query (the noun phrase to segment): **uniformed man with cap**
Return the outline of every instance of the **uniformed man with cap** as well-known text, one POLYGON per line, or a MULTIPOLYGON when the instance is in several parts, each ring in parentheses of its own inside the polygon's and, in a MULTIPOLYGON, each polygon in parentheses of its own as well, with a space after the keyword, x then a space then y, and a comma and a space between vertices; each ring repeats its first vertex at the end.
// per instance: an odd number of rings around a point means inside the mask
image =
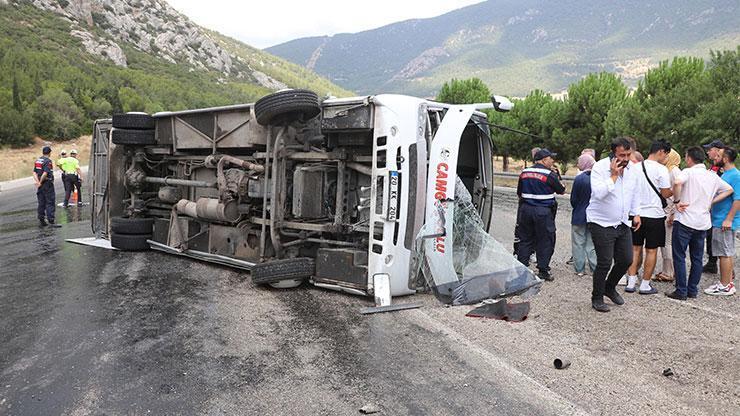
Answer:
POLYGON ((542 279, 549 281, 554 280, 550 273, 549 263, 554 252, 556 227, 552 210, 555 203, 555 194, 563 194, 565 189, 558 176, 553 170, 555 154, 546 149, 540 149, 534 156, 534 165, 523 170, 519 177, 517 193, 522 202, 522 206, 520 211, 519 228, 520 241, 517 256, 518 260, 528 267, 531 253, 536 251, 537 259, 538 276, 542 279))
POLYGON ((72 149, 70 153, 70 157, 64 159, 62 168, 65 174, 65 189, 64 208, 68 207, 71 194, 76 188, 77 191, 77 205, 82 206, 82 193, 81 186, 82 176, 77 155, 78 153, 76 149, 72 149))
POLYGON ((67 158, 67 154, 66 150, 62 149, 60 153, 60 157, 56 162, 56 166, 60 169, 61 173, 61 180, 64 187, 66 193, 67 186, 66 181, 66 175, 63 168, 64 163, 66 158, 67 158))
POLYGON ((54 180, 53 167, 53 162, 49 157, 51 154, 51 149, 48 145, 42 148, 42 156, 37 159, 34 164, 33 176, 37 190, 37 198, 38 204, 37 211, 37 215, 41 226, 51 225, 53 227, 59 227, 55 222, 55 194, 53 180, 54 180))

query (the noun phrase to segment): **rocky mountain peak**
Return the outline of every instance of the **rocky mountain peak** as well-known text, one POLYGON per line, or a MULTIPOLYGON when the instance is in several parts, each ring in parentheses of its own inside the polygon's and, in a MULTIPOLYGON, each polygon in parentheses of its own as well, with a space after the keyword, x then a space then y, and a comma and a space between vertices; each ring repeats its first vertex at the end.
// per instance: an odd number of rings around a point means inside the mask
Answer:
MULTIPOLYGON (((225 49, 204 30, 173 8, 165 0, 29 0, 32 4, 41 9, 53 12, 62 16, 70 22, 70 34, 80 40, 87 52, 107 59, 120 66, 127 66, 127 57, 121 45, 125 43, 143 52, 156 56, 169 62, 188 65, 193 70, 215 70, 226 76, 255 79, 259 84, 271 89, 285 87, 284 84, 252 69, 249 65, 225 49)), ((10 0, 12 4, 20 0, 10 0)))

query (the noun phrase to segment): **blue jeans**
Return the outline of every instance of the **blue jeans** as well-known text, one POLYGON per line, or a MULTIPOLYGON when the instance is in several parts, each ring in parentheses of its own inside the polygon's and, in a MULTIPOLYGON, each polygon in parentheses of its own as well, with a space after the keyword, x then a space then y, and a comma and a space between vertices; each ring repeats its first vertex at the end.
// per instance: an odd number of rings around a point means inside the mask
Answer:
POLYGON ((572 253, 574 265, 576 273, 581 273, 585 272, 586 264, 587 260, 591 273, 596 269, 597 259, 592 237, 587 225, 583 224, 584 225, 572 225, 571 228, 572 253))
POLYGON ((673 224, 672 243, 672 250, 676 291, 681 296, 696 296, 698 293, 698 286, 701 278, 703 265, 702 264, 706 230, 696 230, 686 226, 677 221, 673 224), (687 247, 689 250, 691 265, 687 283, 686 266, 685 261, 687 247))

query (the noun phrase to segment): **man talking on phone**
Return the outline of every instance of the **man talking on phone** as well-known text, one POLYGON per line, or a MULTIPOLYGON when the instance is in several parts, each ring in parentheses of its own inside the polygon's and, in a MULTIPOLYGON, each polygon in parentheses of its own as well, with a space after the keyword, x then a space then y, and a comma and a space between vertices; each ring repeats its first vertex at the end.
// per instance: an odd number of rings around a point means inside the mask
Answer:
POLYGON ((593 274, 592 307, 598 312, 609 312, 610 308, 604 301, 604 295, 617 305, 621 305, 625 302, 616 289, 617 284, 633 261, 632 232, 640 229, 642 219, 637 214, 630 222, 629 215, 630 211, 636 212, 636 201, 633 197, 636 186, 636 177, 632 166, 628 167, 633 147, 627 137, 620 137, 613 140, 610 147, 611 151, 610 156, 597 162, 592 168, 591 181, 592 192, 589 205, 586 212, 588 226, 592 236, 597 258, 597 265, 593 274))

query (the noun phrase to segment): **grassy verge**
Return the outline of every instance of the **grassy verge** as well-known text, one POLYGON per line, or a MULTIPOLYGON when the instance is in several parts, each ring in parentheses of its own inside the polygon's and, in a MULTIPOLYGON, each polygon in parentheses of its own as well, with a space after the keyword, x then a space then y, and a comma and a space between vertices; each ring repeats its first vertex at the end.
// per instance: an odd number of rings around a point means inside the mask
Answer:
POLYGON ((56 162, 59 158, 59 153, 63 148, 68 152, 75 148, 79 153, 78 157, 83 165, 88 165, 91 145, 91 136, 81 136, 80 138, 73 140, 54 142, 45 141, 39 138, 36 138, 33 145, 20 149, 0 148, 0 160, 3 160, 4 169, 0 170, 0 181, 6 181, 31 176, 35 159, 41 155, 41 150, 43 146, 49 144, 52 148, 52 153, 51 157, 57 169, 56 162))

